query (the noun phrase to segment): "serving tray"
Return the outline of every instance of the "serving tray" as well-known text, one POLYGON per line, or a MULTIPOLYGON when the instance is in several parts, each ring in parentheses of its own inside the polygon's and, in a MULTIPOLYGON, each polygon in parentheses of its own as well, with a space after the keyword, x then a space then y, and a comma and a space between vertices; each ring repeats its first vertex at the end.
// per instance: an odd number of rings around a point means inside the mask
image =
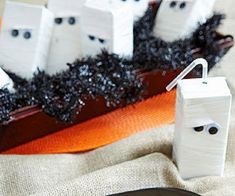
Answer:
MULTIPOLYGON (((43 113, 42 109, 38 105, 23 108, 13 112, 11 115, 12 117, 10 121, 0 124, 0 152, 41 137, 74 125, 104 114, 114 110, 122 106, 114 107, 108 107, 106 106, 104 98, 98 97, 96 100, 92 99, 87 99, 85 105, 73 123, 65 123, 59 122, 55 119, 43 113)), ((146 86, 146 88, 143 94, 143 98, 146 99, 155 95, 165 92, 165 87, 183 70, 172 70, 168 71, 156 69, 151 71, 143 70, 137 75, 142 78, 143 82, 146 86)), ((218 42, 221 48, 225 49, 227 51, 233 46, 234 42, 232 36, 224 36, 218 33, 218 42)), ((192 51, 196 59, 197 57, 203 57, 203 48, 196 48, 192 51)), ((193 73, 187 77, 196 77, 193 73)))

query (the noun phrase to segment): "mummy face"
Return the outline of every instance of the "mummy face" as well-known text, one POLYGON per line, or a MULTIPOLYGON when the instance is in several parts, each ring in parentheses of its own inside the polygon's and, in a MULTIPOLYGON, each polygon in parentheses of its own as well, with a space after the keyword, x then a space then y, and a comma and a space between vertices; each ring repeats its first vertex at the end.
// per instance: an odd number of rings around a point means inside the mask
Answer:
POLYGON ((38 69, 43 70, 46 64, 52 30, 53 15, 47 9, 40 6, 36 6, 25 4, 11 2, 7 2, 6 5, 3 20, 2 32, 0 36, 0 62, 3 66, 3 68, 19 75, 25 78, 31 78, 38 69))
POLYGON ((82 51, 83 56, 93 56, 101 52, 102 49, 107 49, 110 53, 114 53, 123 56, 131 56, 133 51, 133 16, 132 9, 130 4, 119 4, 112 1, 106 0, 103 1, 95 0, 93 1, 87 1, 84 5, 82 12, 81 19, 82 51))
POLYGON ((208 83, 204 84, 202 79, 197 79, 183 80, 178 84, 177 91, 176 121, 175 134, 173 148, 173 153, 174 159, 178 167, 182 178, 186 179, 194 177, 210 176, 217 175, 221 176, 223 174, 228 133, 228 125, 230 116, 231 104, 231 95, 225 80, 224 78, 208 78, 208 83))
POLYGON ((212 15, 213 8, 215 0, 206 1, 200 0, 178 0, 174 1, 170 0, 163 0, 161 4, 156 18, 154 32, 155 36, 159 37, 167 41, 173 41, 177 39, 184 38, 188 36, 195 30, 199 23, 204 23, 209 16, 212 15))
POLYGON ((104 36, 93 33, 94 34, 85 34, 87 35, 83 36, 84 42, 85 43, 84 46, 85 48, 89 49, 89 55, 93 56, 100 52, 103 49, 105 49, 109 51, 111 50, 111 37, 108 35, 104 36))
POLYGON ((85 0, 50 0, 48 3, 48 9, 53 12, 55 16, 54 21, 54 28, 51 45, 48 63, 46 70, 47 73, 52 74, 65 70, 67 67, 66 63, 71 63, 81 56, 81 50, 80 27, 80 20, 81 8, 85 0))

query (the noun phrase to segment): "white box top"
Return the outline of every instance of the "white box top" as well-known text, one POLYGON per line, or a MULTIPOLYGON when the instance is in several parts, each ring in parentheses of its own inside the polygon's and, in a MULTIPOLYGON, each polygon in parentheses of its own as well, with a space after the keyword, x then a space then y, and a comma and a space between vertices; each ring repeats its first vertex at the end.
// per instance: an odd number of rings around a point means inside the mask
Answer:
POLYGON ((86 0, 49 0, 48 2, 48 6, 47 6, 49 10, 53 12, 56 17, 63 17, 68 16, 66 17, 75 16, 80 16, 82 7, 86 0))
POLYGON ((110 39, 112 38, 114 33, 121 32, 121 34, 125 35, 126 34, 133 33, 133 11, 132 7, 130 3, 124 4, 116 3, 115 1, 109 0, 88 0, 84 5, 81 12, 81 25, 82 31, 88 34, 92 34, 95 36, 101 37, 106 39, 110 39))
POLYGON ((106 17, 110 17, 121 18, 129 17, 128 14, 129 13, 133 14, 132 4, 130 3, 122 4, 115 1, 109 0, 88 0, 84 5, 83 9, 82 7, 82 12, 92 12, 93 14, 93 20, 100 20, 99 16, 101 12, 102 13, 106 15, 106 17))
POLYGON ((24 3, 14 2, 7 1, 5 7, 3 18, 3 25, 2 29, 4 30, 6 29, 8 30, 12 28, 37 28, 40 26, 40 22, 42 18, 43 12, 47 9, 43 6, 38 6, 24 3))
POLYGON ((179 81, 177 88, 179 88, 180 93, 181 91, 181 96, 185 99, 195 99, 200 98, 219 97, 224 97, 231 96, 231 94, 227 84, 226 79, 225 77, 209 77, 207 80, 207 84, 203 83, 204 80, 200 78, 201 79, 186 79, 179 81))

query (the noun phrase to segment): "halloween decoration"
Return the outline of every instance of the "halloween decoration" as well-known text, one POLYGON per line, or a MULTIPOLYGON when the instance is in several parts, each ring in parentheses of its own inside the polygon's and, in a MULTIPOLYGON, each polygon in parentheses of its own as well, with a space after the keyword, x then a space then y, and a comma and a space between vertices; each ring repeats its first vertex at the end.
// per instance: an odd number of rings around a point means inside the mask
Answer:
POLYGON ((41 6, 37 6, 20 3, 12 2, 6 2, 5 13, 4 11, 2 31, 0 35, 0 63, 2 67, 6 70, 16 73, 20 76, 28 79, 32 78, 34 73, 39 69, 44 70, 47 61, 47 57, 49 49, 51 36, 53 27, 53 14, 45 8, 41 6))
POLYGON ((215 0, 204 1, 202 0, 186 0, 188 1, 180 0, 173 1, 171 0, 162 0, 158 13, 156 17, 154 32, 154 35, 166 41, 174 41, 178 39, 183 39, 188 38, 191 34, 197 27, 199 23, 204 23, 212 15, 214 6, 215 0))
MULTIPOLYGON (((14 83, 15 93, 11 93, 6 89, 2 89, 0 103, 5 106, 0 108, 0 139, 0 151, 26 142, 84 121, 111 111, 115 109, 155 95, 164 92, 167 84, 175 77, 190 63, 195 59, 199 57, 205 58, 209 64, 209 69, 213 67, 228 51, 233 45, 233 37, 229 35, 224 36, 215 31, 225 16, 221 14, 215 14, 204 23, 200 24, 189 39, 177 40, 174 42, 167 42, 159 38, 153 37, 153 29, 158 8, 159 7, 150 5, 144 16, 134 23, 134 52, 132 58, 116 54, 101 48, 97 49, 97 55, 83 58, 79 58, 75 61, 67 62, 67 69, 53 75, 40 70, 29 80, 23 78, 9 72, 8 74, 14 83)), ((201 70, 196 69, 190 76, 200 76, 201 70)), ((94 5, 88 4, 92 11, 94 5)))
POLYGON ((196 177, 223 175, 227 143, 229 124, 231 105, 231 94, 226 82, 225 78, 219 77, 207 77, 207 73, 208 63, 203 59, 197 59, 192 63, 167 87, 167 90, 171 90, 178 82, 177 90, 176 119, 175 133, 173 147, 173 156, 179 170, 180 175, 185 179, 196 177), (180 80, 185 76, 197 65, 203 65, 203 78, 180 80))
POLYGON ((99 53, 100 53, 101 49, 106 49, 110 53, 114 53, 120 55, 120 56, 131 57, 133 53, 133 12, 131 4, 118 3, 108 0, 102 0, 104 1, 96 0, 91 1, 87 1, 84 5, 81 16, 81 22, 82 50, 83 56, 94 56, 99 53))
POLYGON ((80 32, 81 26, 80 22, 81 8, 85 1, 86 0, 48 0, 48 9, 55 14, 54 23, 54 27, 51 44, 49 57, 46 69, 47 74, 54 74, 63 71, 67 69, 67 63, 73 61, 77 58, 82 56, 81 53, 81 45, 80 32))
POLYGON ((199 23, 204 23, 208 18, 212 16, 215 0, 206 1, 200 0, 194 0, 190 1, 178 0, 174 1, 168 0, 163 0, 161 3, 155 22, 154 35, 161 38, 166 41, 174 41, 178 39, 184 39, 189 37, 193 31, 197 28, 199 23))
MULTIPOLYGON (((89 97, 95 99, 99 96, 105 96, 108 101, 106 104, 110 106, 116 103, 121 103, 124 105, 140 100, 144 87, 140 76, 155 70, 170 71, 182 69, 194 59, 196 55, 201 55, 209 62, 209 68, 212 68, 233 44, 231 36, 223 37, 218 36, 215 30, 219 25, 224 16, 219 14, 215 15, 205 23, 199 26, 194 33, 192 38, 171 43, 167 43, 150 35, 154 22, 154 17, 157 9, 149 8, 146 13, 135 25, 134 33, 135 37, 135 47, 133 59, 126 59, 114 54, 110 54, 106 51, 93 58, 89 57, 77 60, 73 63, 69 64, 67 70, 58 74, 51 76, 41 71, 34 76, 31 80, 25 80, 11 73, 8 74, 14 81, 16 91, 14 95, 15 101, 10 105, 11 111, 28 106, 37 105, 41 106, 44 112, 51 116, 57 117, 58 120, 67 121, 72 121, 77 112, 81 111, 84 105, 83 102, 89 97), (76 94, 76 101, 73 94, 76 94), (119 87, 121 90, 116 91, 119 87), (223 38, 223 42, 219 41, 223 38), (122 94, 117 95, 117 92, 122 94)), ((3 122, 6 116, 0 116, 0 122, 3 122)), ((200 76, 200 70, 194 73, 200 76)))

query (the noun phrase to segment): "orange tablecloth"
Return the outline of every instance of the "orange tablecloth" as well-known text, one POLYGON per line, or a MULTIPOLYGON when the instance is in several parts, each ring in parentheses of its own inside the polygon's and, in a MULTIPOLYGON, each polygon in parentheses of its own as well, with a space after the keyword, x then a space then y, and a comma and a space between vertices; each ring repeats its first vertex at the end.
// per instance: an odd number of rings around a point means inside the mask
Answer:
POLYGON ((154 97, 123 109, 119 109, 107 114, 63 130, 39 139, 30 142, 7 151, 3 154, 39 154, 62 153, 68 153, 85 151, 97 148, 111 143, 127 137, 133 134, 166 124, 174 122, 175 100, 175 91, 165 93, 154 97))

